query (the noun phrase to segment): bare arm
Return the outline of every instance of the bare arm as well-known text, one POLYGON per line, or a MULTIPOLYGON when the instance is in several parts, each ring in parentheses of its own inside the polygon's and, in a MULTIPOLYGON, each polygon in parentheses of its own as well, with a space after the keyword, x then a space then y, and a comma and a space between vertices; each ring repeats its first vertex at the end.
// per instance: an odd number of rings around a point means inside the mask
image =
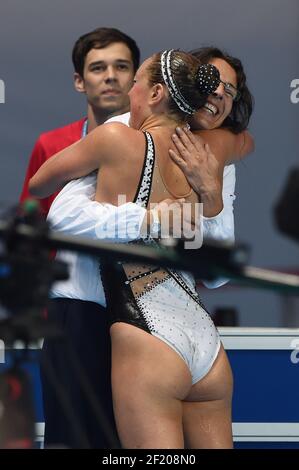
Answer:
POLYGON ((247 131, 243 131, 240 135, 240 137, 243 136, 243 144, 240 149, 240 158, 242 158, 247 155, 254 152, 255 148, 255 143, 253 138, 251 134, 247 131))
POLYGON ((127 126, 119 123, 102 125, 98 127, 82 140, 73 144, 55 155, 44 163, 37 172, 30 180, 29 185, 29 189, 32 195, 40 197, 46 197, 58 190, 69 181, 86 175, 99 168, 108 158, 110 163, 113 158, 121 155, 121 149, 119 147, 122 140, 122 133, 128 130, 127 126), (110 143, 113 142, 113 147, 110 143))
POLYGON ((254 139, 248 131, 244 131, 238 134, 233 133, 227 129, 214 129, 212 130, 206 130, 196 131, 195 135, 199 136, 203 139, 205 143, 209 144, 211 150, 220 164, 224 166, 234 161, 238 161, 250 153, 254 151, 254 139))
POLYGON ((223 173, 224 166, 234 160, 239 160, 243 156, 253 150, 254 146, 252 136, 246 131, 240 134, 236 135, 225 129, 218 129, 206 131, 199 131, 194 134, 189 129, 177 129, 177 135, 173 135, 173 141, 176 147, 177 152, 170 150, 169 152, 171 157, 178 165, 181 168, 193 189, 199 195, 201 200, 204 204, 204 215, 207 217, 213 217, 221 212, 223 207, 222 195, 223 173))

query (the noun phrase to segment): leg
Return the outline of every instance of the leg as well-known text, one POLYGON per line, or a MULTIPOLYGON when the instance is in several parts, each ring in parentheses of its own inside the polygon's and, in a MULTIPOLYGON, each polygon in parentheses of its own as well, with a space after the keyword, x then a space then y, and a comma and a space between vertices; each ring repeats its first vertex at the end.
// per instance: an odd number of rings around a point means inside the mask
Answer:
POLYGON ((191 376, 185 363, 177 353, 164 342, 139 328, 123 323, 116 323, 111 327, 112 349, 112 382, 114 410, 119 436, 124 448, 184 448, 182 425, 182 400, 187 394, 191 386, 191 376))
MULTIPOLYGON (((110 422, 111 426, 115 429, 112 405, 111 380, 111 354, 109 329, 106 310, 95 303, 71 299, 55 299, 51 301, 49 312, 49 319, 55 321, 69 341, 98 399, 110 422)), ((71 367, 66 343, 62 340, 47 339, 44 343, 41 360, 41 376, 43 388, 43 394, 45 421, 45 445, 61 444, 71 448, 81 447, 66 416, 54 391, 48 381, 43 362, 45 358, 49 361, 55 370, 55 374, 60 384, 65 388, 68 398, 81 429, 87 437, 90 447, 99 448, 107 448, 107 444, 102 431, 101 425, 96 418, 87 398, 80 385, 76 371, 71 367)))
POLYGON ((231 370, 226 354, 222 346, 212 368, 204 378, 192 386, 191 390, 183 404, 183 420, 184 426, 185 444, 187 448, 233 448, 232 435, 231 406, 233 382, 231 370))

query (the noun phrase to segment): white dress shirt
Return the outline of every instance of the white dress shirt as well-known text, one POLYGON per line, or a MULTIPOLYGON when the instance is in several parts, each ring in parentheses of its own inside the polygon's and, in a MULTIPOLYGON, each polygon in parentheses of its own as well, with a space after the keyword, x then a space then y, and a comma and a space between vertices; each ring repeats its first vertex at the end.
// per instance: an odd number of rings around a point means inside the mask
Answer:
MULTIPOLYGON (((71 181, 61 190, 51 206, 48 217, 53 230, 79 236, 119 243, 125 243, 139 238, 141 225, 147 210, 133 203, 124 204, 117 207, 107 203, 99 203, 94 200, 97 177, 95 172, 87 176, 71 181)), ((55 283, 50 296, 77 299, 95 302, 106 306, 105 296, 100 278, 100 265, 96 258, 72 252, 61 251, 57 252, 57 259, 68 262, 71 277, 66 281, 55 283)), ((203 217, 203 238, 212 238, 218 240, 234 241, 234 223, 233 208, 235 181, 235 165, 229 165, 224 168, 223 193, 223 209, 217 216, 209 218, 203 217)), ((218 279, 212 282, 204 282, 207 287, 214 288, 226 283, 228 279, 218 279)), ((112 118, 107 122, 116 121, 128 124, 129 113, 112 118)))

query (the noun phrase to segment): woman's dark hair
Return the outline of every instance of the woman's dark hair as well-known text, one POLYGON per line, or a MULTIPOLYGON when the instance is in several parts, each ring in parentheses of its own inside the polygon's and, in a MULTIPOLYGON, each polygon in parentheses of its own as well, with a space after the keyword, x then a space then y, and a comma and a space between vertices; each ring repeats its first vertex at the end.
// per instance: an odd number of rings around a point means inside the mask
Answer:
POLYGON ((237 76, 237 88, 240 94, 240 98, 236 101, 233 102, 232 110, 229 116, 224 121, 221 127, 226 127, 236 134, 241 132, 247 128, 253 109, 253 98, 248 88, 246 81, 246 76, 241 61, 216 47, 203 47, 189 52, 203 63, 207 64, 212 60, 216 58, 222 59, 228 63, 235 71, 237 76))
POLYGON ((117 29, 102 27, 94 30, 81 36, 76 42, 73 48, 72 55, 72 59, 75 71, 83 78, 84 65, 86 56, 91 49, 101 49, 118 42, 123 43, 129 48, 131 52, 134 69, 135 73, 139 66, 140 56, 140 51, 135 41, 130 37, 117 29))
MULTIPOLYGON (((201 107, 205 104, 208 95, 204 91, 203 82, 209 86, 213 86, 208 82, 219 76, 217 69, 213 67, 214 71, 209 70, 201 70, 202 63, 194 56, 185 52, 176 50, 160 52, 154 55, 147 69, 150 86, 159 83, 165 84, 169 92, 169 83, 165 82, 162 71, 161 62, 161 58, 163 54, 171 53, 169 62, 171 75, 174 81, 177 91, 176 96, 180 94, 187 105, 183 107, 189 107, 193 108, 193 112, 201 107), (217 71, 217 77, 210 75, 217 71)), ((186 121, 192 112, 188 114, 178 104, 178 100, 173 98, 170 92, 168 102, 169 110, 169 114, 180 120, 186 121)), ((218 88, 219 80, 218 84, 214 86, 214 89, 218 88)), ((171 90, 174 94, 174 89, 171 90)))

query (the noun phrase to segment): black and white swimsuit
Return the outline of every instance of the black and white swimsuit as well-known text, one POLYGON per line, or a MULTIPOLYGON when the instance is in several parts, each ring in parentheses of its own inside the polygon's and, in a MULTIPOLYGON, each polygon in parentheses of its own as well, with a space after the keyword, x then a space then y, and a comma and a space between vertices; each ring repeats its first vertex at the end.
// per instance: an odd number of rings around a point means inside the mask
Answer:
MULTIPOLYGON (((124 322, 136 326, 155 336, 166 343, 178 353, 186 363, 192 376, 192 384, 196 383, 209 372, 218 354, 220 346, 220 340, 219 335, 210 317, 196 293, 194 280, 177 271, 158 267, 124 262, 120 262, 114 267, 103 265, 101 272, 111 323, 124 322)), ((151 192, 155 163, 155 149, 153 140, 150 134, 146 132, 146 151, 143 169, 134 202, 144 207, 148 205, 151 192)))

